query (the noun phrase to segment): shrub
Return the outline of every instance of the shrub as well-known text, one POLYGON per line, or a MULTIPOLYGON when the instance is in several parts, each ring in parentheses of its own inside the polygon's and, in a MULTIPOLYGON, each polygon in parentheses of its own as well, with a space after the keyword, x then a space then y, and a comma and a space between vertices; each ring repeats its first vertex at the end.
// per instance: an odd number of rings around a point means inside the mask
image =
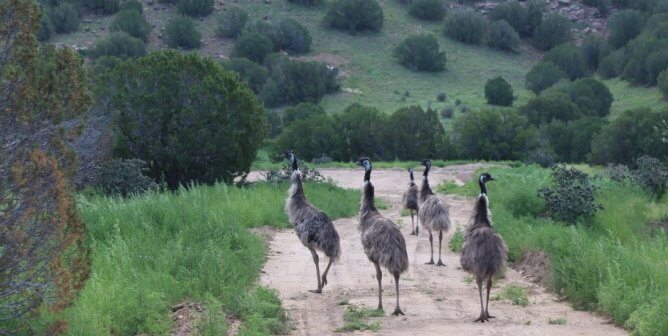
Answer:
POLYGON ((664 70, 668 69, 668 49, 664 49, 653 52, 647 56, 645 63, 645 67, 647 75, 646 79, 646 83, 653 85, 657 84, 658 77, 664 70))
POLYGON ((390 159, 396 158, 400 160, 417 160, 425 157, 434 158, 441 158, 446 155, 444 145, 445 131, 436 111, 431 109, 425 110, 418 106, 410 106, 398 110, 391 115, 387 124, 386 135, 392 144, 392 157, 386 157, 390 159))
POLYGON ((120 10, 125 11, 132 10, 137 12, 141 14, 143 14, 143 7, 141 3, 139 1, 135 0, 128 0, 124 2, 120 5, 120 10))
POLYGON ((92 10, 101 11, 105 14, 114 14, 120 9, 120 5, 119 0, 82 0, 80 1, 70 3, 80 3, 87 8, 92 10))
POLYGON ((557 160, 561 162, 582 162, 586 160, 586 156, 591 152, 591 142, 593 138, 605 124, 605 119, 594 117, 584 117, 578 119, 566 122, 557 120, 554 120, 541 128, 541 132, 544 139, 548 140, 553 150, 557 160))
POLYGON ((512 1, 503 2, 496 6, 490 13, 490 19, 494 21, 506 21, 518 34, 527 31, 527 9, 522 6, 517 0, 510 0, 512 1))
POLYGON ((267 55, 273 51, 273 44, 267 37, 258 33, 254 33, 245 33, 235 42, 233 52, 233 57, 244 57, 254 62, 261 63, 267 55))
POLYGON ((650 34, 641 34, 626 45, 625 52, 627 56, 625 65, 623 67, 622 78, 635 83, 646 84, 655 84, 658 74, 668 66, 668 39, 660 39, 650 34))
POLYGON ((638 158, 635 163, 637 168, 633 170, 631 175, 634 182, 640 186, 645 190, 656 197, 657 199, 661 199, 665 193, 668 187, 668 168, 658 159, 646 155, 638 158))
POLYGON ((596 203, 596 193, 598 188, 591 183, 587 174, 574 168, 568 168, 562 165, 558 165, 551 168, 552 183, 551 187, 543 187, 538 190, 538 196, 544 200, 546 209, 549 216, 555 220, 566 222, 570 224, 575 224, 580 218, 584 218, 589 224, 597 211, 603 208, 600 204, 596 203))
POLYGON ((248 15, 246 11, 238 7, 231 7, 224 12, 219 15, 217 19, 218 24, 216 32, 218 36, 229 38, 235 38, 240 35, 244 28, 248 19, 248 15))
POLYGON ((541 24, 535 29, 533 37, 533 45, 537 48, 544 51, 549 50, 558 45, 568 42, 571 38, 571 25, 568 19, 558 14, 551 14, 544 18, 541 24))
POLYGON ((156 190, 158 186, 151 178, 142 174, 146 169, 146 163, 140 160, 134 159, 122 160, 124 159, 114 159, 104 165, 100 170, 100 179, 98 183, 98 187, 105 195, 116 195, 124 197, 143 193, 152 190, 156 190))
POLYGON ((341 139, 340 134, 336 131, 336 126, 332 117, 325 115, 317 115, 303 120, 297 120, 290 125, 285 127, 282 132, 276 140, 274 147, 274 152, 278 154, 282 152, 287 148, 294 149, 304 161, 310 161, 323 155, 330 156, 335 160, 343 160, 340 152, 341 144, 341 139))
POLYGON ((55 7, 51 10, 51 21, 53 25, 56 32, 61 33, 70 33, 78 30, 80 23, 80 21, 77 9, 71 4, 66 2, 64 2, 59 5, 55 7))
POLYGON ((588 35, 583 41, 580 47, 582 54, 584 57, 589 69, 592 71, 596 71, 602 59, 610 52, 606 42, 603 37, 595 35, 588 35))
POLYGON ((335 123, 342 138, 342 143, 341 153, 345 161, 349 160, 353 161, 362 156, 367 156, 373 159, 394 159, 395 157, 388 126, 388 118, 386 114, 373 107, 366 106, 359 104, 352 104, 345 108, 343 112, 334 116, 335 123))
POLYGON ((180 16, 172 19, 165 27, 165 33, 167 45, 172 48, 194 49, 201 47, 201 35, 191 18, 180 16))
POLYGON ((282 119, 282 124, 286 127, 295 122, 300 120, 304 120, 314 116, 319 116, 326 115, 325 110, 321 106, 311 103, 307 102, 305 103, 300 103, 294 106, 288 108, 284 111, 282 119))
POLYGON ((119 157, 141 159, 148 163, 147 175, 158 181, 164 181, 171 190, 196 182, 209 184, 218 181, 232 183, 235 177, 242 176, 248 172, 265 135, 265 114, 259 102, 250 89, 231 73, 225 71, 211 59, 203 58, 195 54, 182 54, 176 51, 154 52, 145 57, 124 62, 114 68, 105 76, 104 84, 111 91, 109 108, 118 111, 117 118, 118 132, 115 152, 119 157))
POLYGON ((281 36, 280 43, 274 45, 275 50, 276 49, 284 50, 292 54, 303 54, 309 52, 312 41, 309 31, 302 24, 295 20, 287 18, 289 19, 284 19, 279 22, 278 27, 281 36))
POLYGON ((209 15, 213 10, 214 4, 214 0, 178 0, 177 7, 179 13, 185 15, 196 17, 201 17, 209 15))
POLYGON ((39 29, 36 33, 37 39, 42 42, 46 41, 54 34, 55 28, 52 22, 49 14, 43 11, 40 20, 40 25, 39 29))
POLYGON ((610 0, 583 0, 582 2, 586 5, 592 7, 597 8, 600 14, 603 15, 607 15, 609 12, 609 7, 611 3, 610 0))
POLYGON ((366 31, 379 32, 383 25, 384 16, 381 8, 376 0, 335 0, 330 3, 324 19, 325 24, 330 27, 341 30, 347 30, 351 35, 357 32, 366 31))
POLYGON ((606 117, 610 112, 611 105, 614 100, 612 94, 606 85, 602 82, 594 78, 589 77, 579 79, 567 85, 564 89, 569 95, 571 99, 578 107, 583 114, 586 115, 598 117, 606 117))
POLYGON ((398 59, 401 64, 414 71, 443 71, 446 59, 445 52, 440 51, 436 38, 432 35, 423 34, 410 36, 400 43, 394 50, 394 57, 398 59))
POLYGON ((643 15, 639 11, 633 10, 622 10, 611 17, 608 22, 610 33, 608 40, 611 46, 616 49, 621 47, 640 34, 645 24, 643 15))
POLYGON ((559 120, 564 121, 573 120, 582 116, 578 108, 571 100, 567 93, 559 92, 551 92, 550 94, 542 95, 531 99, 526 105, 522 106, 518 109, 518 112, 528 118, 528 121, 535 125, 538 125, 551 122, 553 120, 559 120))
POLYGON ((420 19, 432 21, 440 21, 444 19, 445 13, 444 3, 443 0, 414 0, 411 4, 409 10, 410 15, 420 19))
POLYGON ((525 77, 525 84, 527 88, 537 94, 550 87, 563 79, 568 78, 568 75, 553 63, 544 61, 538 63, 532 67, 525 77))
POLYGON ((503 106, 511 106, 515 98, 513 90, 510 84, 503 78, 499 76, 495 78, 488 80, 484 88, 485 94, 486 99, 488 104, 492 105, 503 106))
POLYGON ((444 102, 447 98, 447 94, 443 92, 442 92, 438 94, 437 95, 437 101, 442 102, 444 102))
POLYGON ((658 77, 658 85, 659 89, 663 92, 665 98, 668 99, 668 69, 665 69, 658 77))
POLYGON ((527 30, 525 35, 532 36, 537 28, 542 24, 543 20, 543 7, 545 3, 540 0, 529 0, 527 3, 527 30))
POLYGON ((110 25, 109 29, 113 32, 116 31, 123 31, 134 37, 141 39, 145 42, 147 41, 152 27, 148 23, 141 13, 134 10, 124 10, 117 13, 110 25))
POLYGON ((530 164, 536 164, 540 166, 545 168, 549 168, 553 166, 557 161, 557 156, 553 149, 549 146, 542 146, 529 152, 525 160, 525 163, 530 164))
POLYGON ((103 56, 113 56, 124 59, 142 56, 146 54, 146 48, 144 42, 140 39, 130 36, 127 32, 113 32, 108 34, 106 38, 97 41, 88 52, 87 54, 94 59, 103 56))
POLYGON ((563 44, 554 48, 545 54, 544 61, 550 62, 554 64, 567 74, 572 81, 578 78, 588 76, 588 69, 584 55, 580 49, 569 43, 566 44, 563 44))
POLYGON ((264 67, 245 58, 232 58, 222 62, 221 65, 226 69, 237 73, 241 79, 245 81, 256 94, 260 92, 269 75, 268 70, 264 67))
POLYGON ((471 44, 479 44, 481 41, 485 31, 486 21, 481 15, 471 10, 458 9, 451 12, 447 17, 445 23, 445 35, 460 42, 471 44))
POLYGON ((509 23, 503 20, 490 23, 486 38, 486 44, 491 47, 497 49, 507 51, 513 51, 520 45, 520 39, 518 34, 509 23))
POLYGON ((296 3, 304 5, 317 5, 323 3, 324 0, 287 0, 290 2, 296 3))
POLYGON ((622 74, 623 70, 628 58, 624 49, 624 48, 617 50, 612 52, 606 56, 600 61, 598 69, 598 73, 604 78, 610 78, 618 76, 622 74))

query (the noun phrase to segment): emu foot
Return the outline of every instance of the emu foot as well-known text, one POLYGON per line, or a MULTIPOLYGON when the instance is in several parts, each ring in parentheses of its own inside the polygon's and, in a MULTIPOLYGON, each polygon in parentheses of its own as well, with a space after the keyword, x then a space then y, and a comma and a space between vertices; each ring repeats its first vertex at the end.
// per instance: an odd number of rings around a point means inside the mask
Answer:
POLYGON ((328 277, 324 276, 322 278, 322 286, 323 288, 326 284, 327 286, 327 278, 328 277))
POLYGON ((436 263, 436 266, 447 266, 439 259, 438 263, 436 263))
POLYGON ((393 315, 397 316, 400 315, 405 315, 402 310, 398 307, 396 307, 396 308, 392 314, 393 315))
POLYGON ((479 317, 475 320, 473 321, 475 322, 479 322, 483 323, 485 322, 489 322, 489 318, 486 313, 481 313, 479 317))
POLYGON ((320 289, 310 290, 309 291, 309 292, 319 294, 323 293, 322 292, 322 288, 318 288, 320 289))
POLYGON ((489 314, 489 312, 487 312, 485 313, 488 319, 492 318, 496 318, 496 317, 489 314))
POLYGON ((430 261, 425 263, 427 265, 434 265, 434 263, 433 259, 431 260, 430 261))
POLYGON ((417 232, 413 230, 410 234, 411 235, 417 235, 417 232))

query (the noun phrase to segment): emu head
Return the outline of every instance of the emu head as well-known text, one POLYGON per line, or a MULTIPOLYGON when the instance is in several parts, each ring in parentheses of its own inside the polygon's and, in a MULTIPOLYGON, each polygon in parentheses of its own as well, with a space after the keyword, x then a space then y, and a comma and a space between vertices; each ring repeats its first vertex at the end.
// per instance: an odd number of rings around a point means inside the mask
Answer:
POLYGON ((486 173, 481 174, 479 178, 479 184, 481 191, 481 193, 487 195, 486 182, 495 180, 493 176, 490 174, 486 172, 486 173))
POLYGON ((423 173, 423 176, 427 176, 431 167, 431 161, 428 159, 426 159, 421 162, 421 165, 425 167, 425 169, 423 173))
POLYGON ((365 170, 365 175, 364 180, 365 182, 370 180, 370 174, 372 169, 372 165, 371 160, 367 157, 363 157, 359 159, 357 163, 361 166, 363 166, 365 170))
POLYGON ((292 167, 293 171, 298 169, 297 160, 293 150, 287 150, 284 154, 284 156, 290 163, 292 167))
POLYGON ((413 168, 408 168, 409 176, 411 181, 415 180, 414 179, 413 172, 413 168))

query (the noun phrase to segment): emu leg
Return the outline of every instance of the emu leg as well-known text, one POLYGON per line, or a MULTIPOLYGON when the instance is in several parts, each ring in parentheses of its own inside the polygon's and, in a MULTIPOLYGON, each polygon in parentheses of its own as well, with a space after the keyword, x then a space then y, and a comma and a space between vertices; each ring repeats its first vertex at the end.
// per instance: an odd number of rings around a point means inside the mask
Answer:
POLYGON ((396 306, 394 312, 391 314, 394 315, 405 315, 400 308, 399 299, 399 273, 395 273, 394 275, 396 288, 396 306))
POLYGON ((383 310, 382 301, 382 273, 380 267, 378 263, 374 263, 374 265, 376 269, 376 276, 378 283, 378 310, 383 310))
POLYGON ((492 285, 492 276, 490 276, 487 283, 487 294, 486 299, 485 314, 487 318, 495 318, 495 316, 491 316, 488 311, 488 306, 489 302, 490 292, 492 285))
POLYGON ((414 210, 411 209, 410 211, 412 224, 412 230, 411 235, 417 235, 417 234, 415 226, 414 217, 414 210))
POLYGON ((420 210, 416 211, 416 227, 415 231, 416 235, 419 235, 419 215, 418 217, 417 212, 420 210))
POLYGON ((482 281, 483 281, 482 277, 478 276, 477 275, 476 281, 478 286, 480 299, 481 310, 480 315, 474 322, 484 322, 488 321, 487 317, 484 310, 483 300, 482 287, 482 281))
POLYGON ((322 280, 321 282, 323 288, 327 283, 327 275, 331 265, 333 261, 332 257, 331 259, 330 257, 329 262, 325 270, 322 275, 322 280))
POLYGON ((310 248, 310 249, 316 269, 317 279, 318 284, 317 287, 319 287, 315 290, 309 290, 310 292, 315 293, 322 293, 322 285, 320 276, 319 265, 319 258, 316 252, 313 248, 310 248))
POLYGON ((443 231, 439 231, 439 259, 437 264, 435 265, 438 266, 445 266, 441 259, 441 250, 443 235, 443 231))
POLYGON ((425 264, 432 265, 434 264, 433 255, 433 238, 431 230, 429 230, 429 237, 431 252, 431 257, 430 261, 425 264))

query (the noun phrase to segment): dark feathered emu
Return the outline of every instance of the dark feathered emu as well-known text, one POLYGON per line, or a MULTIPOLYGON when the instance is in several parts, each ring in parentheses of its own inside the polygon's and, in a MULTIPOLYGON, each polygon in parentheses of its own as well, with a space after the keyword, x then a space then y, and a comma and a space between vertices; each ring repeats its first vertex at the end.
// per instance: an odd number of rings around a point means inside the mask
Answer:
POLYGON ((418 211, 418 188, 414 181, 413 171, 412 167, 408 169, 410 180, 409 186, 403 195, 403 204, 404 208, 409 210, 410 212, 412 224, 412 230, 411 235, 418 235, 419 231, 419 223, 416 225, 414 218, 418 211))
POLYGON ((492 228, 491 215, 489 211, 486 184, 485 182, 495 180, 489 173, 480 174, 479 183, 481 192, 476 201, 473 211, 472 221, 465 235, 462 252, 460 260, 463 269, 475 275, 479 291, 481 308, 480 316, 474 322, 485 322, 494 317, 490 315, 488 309, 490 290, 492 286, 492 277, 503 269, 507 254, 507 248, 505 243, 499 234, 492 228), (487 297, 484 307, 483 302, 482 285, 486 280, 487 297))
POLYGON ((425 167, 422 185, 419 195, 418 202, 419 208, 418 217, 424 228, 428 230, 431 250, 431 260, 425 264, 434 264, 433 253, 433 238, 432 231, 438 231, 439 235, 439 259, 435 266, 445 266, 441 259, 441 250, 442 246, 443 232, 448 230, 450 227, 449 210, 449 206, 435 194, 431 190, 429 185, 428 176, 431 166, 431 160, 424 160, 421 164, 425 167))
POLYGON ((390 220, 379 214, 374 201, 374 187, 370 180, 370 176, 372 168, 371 161, 367 158, 362 158, 357 162, 365 168, 364 182, 359 214, 360 218, 358 228, 361 234, 361 239, 364 250, 368 258, 375 266, 378 283, 378 294, 379 298, 378 309, 382 311, 382 274, 380 266, 384 267, 394 276, 396 288, 396 306, 393 315, 404 315, 399 304, 399 278, 401 273, 405 272, 408 268, 408 258, 405 240, 398 227, 390 220))
POLYGON ((317 289, 309 291, 315 293, 322 293, 322 289, 327 283, 327 274, 333 262, 339 258, 340 254, 340 238, 332 222, 325 213, 316 208, 308 202, 305 196, 302 181, 302 174, 298 168, 297 159, 292 151, 287 151, 285 155, 292 165, 291 186, 289 190, 285 205, 285 211, 291 224, 293 224, 295 232, 303 245, 309 249, 316 267, 317 279, 317 289), (316 250, 322 251, 329 258, 329 262, 321 277, 319 266, 319 258, 316 250))

